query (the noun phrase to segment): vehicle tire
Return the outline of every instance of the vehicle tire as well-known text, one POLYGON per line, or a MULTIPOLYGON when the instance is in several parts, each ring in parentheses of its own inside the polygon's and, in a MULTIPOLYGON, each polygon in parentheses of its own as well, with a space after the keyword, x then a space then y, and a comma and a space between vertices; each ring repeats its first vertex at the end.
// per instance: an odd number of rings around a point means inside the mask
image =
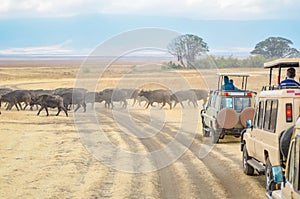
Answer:
POLYGON ((248 154, 246 147, 246 145, 244 145, 243 150, 243 155, 242 159, 243 165, 243 172, 247 175, 253 175, 254 173, 254 168, 247 163, 247 160, 251 159, 251 158, 248 154))
POLYGON ((206 126, 204 127, 202 127, 202 132, 204 137, 209 137, 210 135, 210 131, 205 130, 205 128, 209 128, 206 126))
POLYGON ((246 108, 241 112, 239 118, 240 116, 240 121, 244 128, 245 127, 246 129, 247 125, 246 123, 249 118, 252 122, 253 124, 254 113, 255 115, 255 109, 251 107, 248 107, 246 108))
POLYGON ((202 116, 202 115, 205 111, 203 108, 200 113, 201 113, 202 124, 202 132, 204 137, 209 137, 210 135, 210 131, 205 130, 205 127, 207 130, 208 126, 205 124, 204 120, 204 116, 202 116))
POLYGON ((212 143, 215 144, 219 142, 219 136, 220 136, 218 132, 216 130, 212 129, 211 132, 212 139, 212 143))
POLYGON ((280 139, 279 145, 281 154, 282 154, 286 159, 288 154, 290 142, 294 127, 295 126, 292 126, 289 128, 281 134, 280 139))
POLYGON ((266 188, 266 191, 267 193, 272 191, 275 190, 275 184, 273 180, 272 167, 272 166, 268 157, 267 157, 266 161, 265 170, 266 188))

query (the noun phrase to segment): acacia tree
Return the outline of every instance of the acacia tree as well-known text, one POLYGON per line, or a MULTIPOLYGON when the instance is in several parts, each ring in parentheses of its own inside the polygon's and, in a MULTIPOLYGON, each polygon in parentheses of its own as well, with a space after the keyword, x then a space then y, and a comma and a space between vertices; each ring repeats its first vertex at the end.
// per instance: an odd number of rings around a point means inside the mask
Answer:
POLYGON ((190 34, 186 34, 178 37, 173 40, 167 47, 170 54, 176 56, 181 65, 185 68, 192 68, 193 64, 194 63, 196 58, 201 55, 201 54, 209 51, 207 44, 205 43, 201 37, 194 35, 190 34))
POLYGON ((299 51, 296 49, 289 46, 293 44, 294 43, 290 40, 285 38, 279 37, 270 37, 265 40, 258 43, 256 45, 253 51, 250 52, 251 54, 256 55, 261 55, 268 59, 276 57, 277 58, 283 58, 288 57, 286 58, 294 57, 298 57, 299 55, 299 51))

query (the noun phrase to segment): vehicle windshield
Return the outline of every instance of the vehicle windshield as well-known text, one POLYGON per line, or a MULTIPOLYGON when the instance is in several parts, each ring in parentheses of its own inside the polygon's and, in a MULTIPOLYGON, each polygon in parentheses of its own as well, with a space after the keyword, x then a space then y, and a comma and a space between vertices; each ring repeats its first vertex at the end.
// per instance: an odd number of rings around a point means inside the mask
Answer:
POLYGON ((223 97, 221 101, 221 109, 226 108, 232 108, 238 113, 240 113, 244 108, 252 106, 251 105, 251 98, 249 97, 223 97))

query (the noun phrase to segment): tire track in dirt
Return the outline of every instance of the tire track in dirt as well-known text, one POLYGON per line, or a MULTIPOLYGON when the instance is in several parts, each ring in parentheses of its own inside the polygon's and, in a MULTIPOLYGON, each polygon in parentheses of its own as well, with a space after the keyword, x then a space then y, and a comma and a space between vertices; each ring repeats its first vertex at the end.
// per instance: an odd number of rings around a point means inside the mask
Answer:
MULTIPOLYGON (((185 146, 189 147, 189 151, 193 153, 195 157, 202 162, 203 162, 206 167, 210 172, 210 173, 214 175, 216 179, 220 179, 219 181, 224 187, 227 191, 229 198, 258 198, 260 195, 263 199, 264 194, 263 189, 258 182, 253 179, 248 178, 252 178, 243 174, 242 170, 238 164, 232 160, 226 157, 221 153, 214 150, 207 154, 205 158, 200 160, 198 155, 200 150, 203 143, 200 139, 195 139, 191 146, 185 146), (254 197, 253 193, 256 193, 254 197), (251 183, 248 182, 251 181, 251 183)), ((165 127, 168 128, 162 132, 169 134, 172 139, 174 130, 179 129, 176 127, 171 127, 171 124, 165 127)), ((134 116, 142 120, 144 119, 139 114, 134 116)), ((167 140, 163 141, 166 142, 167 140)), ((181 144, 185 145, 184 143, 181 144)))
MULTIPOLYGON (((187 151, 183 156, 169 166, 159 170, 158 172, 160 177, 160 183, 163 187, 160 193, 161 198, 213 198, 217 198, 221 195, 223 198, 226 197, 226 193, 224 189, 217 184, 212 182, 217 180, 213 180, 213 176, 208 174, 204 174, 202 170, 205 169, 203 163, 201 166, 201 162, 196 162, 191 159, 197 159, 194 154, 187 151), (218 189, 213 189, 212 187, 220 188, 218 189), (176 193, 177 190, 180 190, 180 192, 176 193), (207 178, 211 180, 210 183, 207 178)), ((168 143, 173 140, 173 137, 166 134, 166 129, 164 128, 157 138, 153 139, 143 139, 142 141, 145 146, 151 151, 164 147, 168 143)), ((125 121, 121 121, 122 125, 131 131, 135 131, 133 126, 128 126, 129 122, 125 121)), ((135 119, 139 119, 143 124, 145 119, 145 118, 138 115, 134 114, 135 119)), ((177 147, 183 147, 184 151, 186 147, 181 144, 177 147)), ((158 160, 163 158, 165 157, 159 157, 158 160)))
MULTIPOLYGON (((152 197, 156 198, 158 196, 157 187, 157 178, 158 178, 157 174, 153 172, 149 173, 129 173, 121 172, 129 177, 126 177, 130 179, 130 183, 127 183, 128 187, 126 192, 122 193, 127 193, 126 196, 128 198, 143 198, 152 197)), ((121 147, 126 144, 127 147, 126 150, 133 153, 148 152, 148 149, 144 146, 140 140, 132 136, 128 136, 128 133, 122 131, 119 127, 113 115, 112 111, 108 110, 103 111, 99 114, 102 121, 104 117, 107 124, 108 122, 112 129, 108 131, 108 127, 104 127, 104 129, 107 129, 107 133, 114 131, 118 133, 119 137, 114 141, 110 136, 110 138, 114 144, 121 147), (118 145, 117 142, 122 140, 123 144, 118 145)), ((142 165, 133 164, 136 163, 134 155, 129 164, 134 166, 132 167, 138 167, 142 165)), ((138 171, 139 168, 134 168, 132 169, 138 171)))
MULTIPOLYGON (((94 193, 91 197, 106 198, 158 198, 157 183, 156 184, 158 176, 154 173, 148 173, 144 174, 136 173, 129 173, 124 171, 120 171, 114 168, 114 166, 119 165, 125 165, 129 166, 134 165, 134 159, 127 160, 129 159, 122 156, 120 152, 116 149, 112 150, 110 147, 110 151, 106 151, 107 155, 103 161, 103 159, 99 160, 106 165, 108 169, 105 176, 100 179, 91 189, 94 193)), ((97 113, 98 117, 100 121, 100 127, 103 131, 111 143, 116 146, 123 150, 128 151, 144 151, 145 149, 144 145, 129 137, 123 132, 121 132, 112 115, 111 111, 102 108, 101 113, 97 113)), ((105 144, 100 139, 98 144, 105 144)), ((97 133, 95 133, 94 137, 96 140, 97 133)), ((89 124, 85 124, 88 128, 89 124)), ((93 146, 96 150, 97 146, 93 146)), ((98 149, 104 149, 100 147, 98 149)), ((93 153, 93 150, 89 152, 93 153)), ((95 132, 97 132, 95 128, 95 132)), ((92 138, 93 136, 89 137, 92 138)))
MULTIPOLYGON (((115 183, 116 175, 116 170, 110 167, 104 166, 104 170, 100 176, 95 180, 89 183, 88 189, 86 194, 91 198, 112 198, 113 192, 113 187, 115 183)), ((96 141, 92 144, 101 144, 97 138, 96 128, 94 129, 92 116, 87 113, 76 113, 77 115, 73 117, 77 117, 75 120, 76 125, 81 125, 81 127, 85 127, 86 131, 87 132, 80 132, 81 129, 78 128, 80 135, 81 142, 83 143, 91 155, 93 155, 92 150, 85 145, 89 143, 89 139, 95 138, 96 141), (84 117, 84 122, 78 122, 81 121, 80 117, 84 117), (84 133, 85 133, 89 136, 84 136, 84 133)), ((89 181, 94 172, 96 172, 94 175, 96 175, 97 172, 94 167, 96 163, 95 157, 93 157, 93 163, 89 164, 84 172, 81 173, 81 181, 89 181)), ((110 157, 118 157, 116 150, 110 150, 110 154, 113 156, 107 156, 104 161, 108 164, 114 164, 114 159, 110 157)))
MULTIPOLYGON (((181 198, 186 196, 190 194, 190 190, 186 191, 183 190, 184 186, 184 184, 182 183, 180 187, 178 183, 176 183, 180 177, 182 182, 186 179, 183 177, 187 174, 181 174, 185 171, 179 170, 174 165, 172 166, 166 167, 162 169, 155 172, 158 176, 157 179, 159 187, 157 191, 159 191, 159 198, 178 198, 182 196, 181 198), (186 195, 182 194, 181 192, 185 193, 186 195), (177 175, 180 174, 182 175, 177 175)), ((159 148, 162 147, 153 141, 154 140, 142 139, 144 140, 138 139, 141 144, 146 147, 148 151, 154 151, 159 148)), ((123 120, 119 120, 119 125, 122 125, 122 127, 127 129, 127 130, 132 132, 136 131, 133 126, 129 125, 131 123, 130 122, 123 120)), ((154 164, 160 165, 157 161, 164 158, 163 156, 162 156, 157 157, 159 158, 154 159, 154 164)), ((104 113, 105 117, 111 117, 111 115, 104 113)), ((131 136, 126 136, 129 137, 133 137, 131 136)))

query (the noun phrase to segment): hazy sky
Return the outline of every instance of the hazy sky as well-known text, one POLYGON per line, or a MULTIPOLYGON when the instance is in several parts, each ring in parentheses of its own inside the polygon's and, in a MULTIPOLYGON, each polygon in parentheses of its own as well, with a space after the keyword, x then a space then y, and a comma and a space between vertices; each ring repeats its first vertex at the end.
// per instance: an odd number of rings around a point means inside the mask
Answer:
POLYGON ((135 29, 147 27, 153 27, 173 30, 178 32, 195 34, 203 38, 208 45, 211 54, 230 54, 234 56, 247 55, 254 48, 255 44, 271 36, 280 36, 292 40, 295 48, 300 49, 300 11, 300 1, 296 0, 178 0, 142 0, 136 1, 120 0, 22 0, 0 0, 0 55, 23 54, 88 54, 100 43, 118 34, 135 29))

